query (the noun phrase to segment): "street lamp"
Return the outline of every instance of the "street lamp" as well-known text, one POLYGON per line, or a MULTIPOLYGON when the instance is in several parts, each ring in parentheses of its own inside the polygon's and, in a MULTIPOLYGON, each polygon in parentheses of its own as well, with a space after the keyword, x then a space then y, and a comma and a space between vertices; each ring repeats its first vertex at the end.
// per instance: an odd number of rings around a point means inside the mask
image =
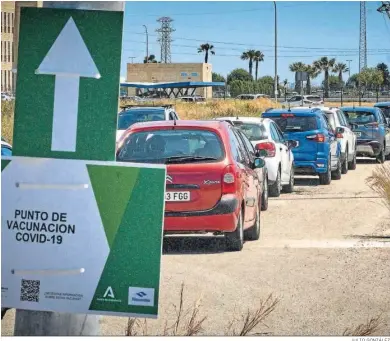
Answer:
POLYGON ((149 62, 148 57, 149 57, 148 48, 148 31, 146 25, 143 25, 144 29, 145 27, 146 41, 146 63, 148 63, 149 62))
POLYGON ((274 13, 275 17, 274 21, 275 46, 275 50, 274 54, 275 54, 274 58, 275 65, 274 69, 275 73, 274 78, 274 87, 275 103, 277 103, 278 90, 278 86, 277 67, 277 14, 276 1, 273 1, 274 7, 274 13))

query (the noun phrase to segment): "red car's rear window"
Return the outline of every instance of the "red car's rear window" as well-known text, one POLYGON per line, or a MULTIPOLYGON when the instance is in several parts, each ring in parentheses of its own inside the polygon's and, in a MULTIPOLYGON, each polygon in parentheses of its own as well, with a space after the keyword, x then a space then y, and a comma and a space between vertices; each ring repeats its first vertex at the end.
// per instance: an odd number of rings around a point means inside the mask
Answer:
POLYGON ((159 130, 141 131, 132 133, 125 139, 119 148, 117 155, 117 161, 137 162, 146 163, 164 163, 175 158, 179 159, 181 163, 206 162, 219 161, 223 159, 225 154, 222 142, 217 134, 209 130, 187 129, 163 129, 159 130))

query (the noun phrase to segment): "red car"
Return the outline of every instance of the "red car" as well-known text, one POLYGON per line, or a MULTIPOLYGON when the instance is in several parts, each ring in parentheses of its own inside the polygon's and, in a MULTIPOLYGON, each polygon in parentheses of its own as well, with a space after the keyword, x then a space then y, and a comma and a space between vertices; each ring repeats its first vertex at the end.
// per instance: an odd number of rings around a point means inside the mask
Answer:
POLYGON ((221 121, 190 121, 180 120, 137 123, 127 130, 118 144, 117 161, 143 163, 167 164, 164 234, 195 233, 204 233, 225 234, 228 250, 239 251, 243 248, 244 236, 249 240, 258 240, 260 235, 260 218, 264 160, 259 156, 246 136, 227 122, 221 121))

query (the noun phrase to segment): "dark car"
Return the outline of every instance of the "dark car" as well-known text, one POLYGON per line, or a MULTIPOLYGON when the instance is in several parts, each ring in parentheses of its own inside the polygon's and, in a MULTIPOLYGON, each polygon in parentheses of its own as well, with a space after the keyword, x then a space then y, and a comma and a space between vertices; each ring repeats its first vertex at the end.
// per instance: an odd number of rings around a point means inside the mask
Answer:
POLYGON ((340 109, 343 111, 348 120, 352 130, 357 135, 357 156, 363 156, 375 158, 381 163, 383 163, 389 158, 390 150, 390 131, 385 117, 382 111, 379 107, 341 107, 340 109))

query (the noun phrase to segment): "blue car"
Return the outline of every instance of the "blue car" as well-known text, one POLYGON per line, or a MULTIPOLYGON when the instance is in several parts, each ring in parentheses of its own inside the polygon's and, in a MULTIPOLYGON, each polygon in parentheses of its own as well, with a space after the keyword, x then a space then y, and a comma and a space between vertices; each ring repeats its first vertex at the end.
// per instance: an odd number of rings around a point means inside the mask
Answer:
POLYGON ((389 158, 390 150, 390 131, 385 117, 382 111, 379 107, 343 107, 341 108, 348 120, 352 130, 357 135, 357 156, 363 156, 375 158, 377 159, 379 163, 383 163, 389 158))
POLYGON ((341 131, 335 132, 330 125, 324 112, 318 108, 308 109, 299 108, 289 109, 275 109, 269 110, 262 114, 262 117, 271 119, 275 121, 282 131, 286 140, 293 140, 297 142, 297 146, 293 149, 295 174, 312 175, 319 175, 320 184, 326 185, 331 183, 332 178, 336 180, 341 178, 341 148, 340 143, 336 137, 337 133, 342 133, 343 128, 337 128, 341 131))

